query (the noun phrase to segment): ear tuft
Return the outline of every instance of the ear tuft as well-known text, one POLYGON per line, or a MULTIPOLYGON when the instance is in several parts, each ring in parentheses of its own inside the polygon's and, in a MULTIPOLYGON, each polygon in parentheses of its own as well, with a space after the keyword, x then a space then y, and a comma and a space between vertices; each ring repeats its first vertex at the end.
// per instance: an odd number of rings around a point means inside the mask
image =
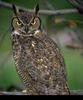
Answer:
POLYGON ((39 9, 39 4, 37 4, 35 9, 35 13, 37 16, 39 9))
POLYGON ((13 4, 12 3, 12 7, 15 15, 17 15, 18 11, 17 7, 13 4))

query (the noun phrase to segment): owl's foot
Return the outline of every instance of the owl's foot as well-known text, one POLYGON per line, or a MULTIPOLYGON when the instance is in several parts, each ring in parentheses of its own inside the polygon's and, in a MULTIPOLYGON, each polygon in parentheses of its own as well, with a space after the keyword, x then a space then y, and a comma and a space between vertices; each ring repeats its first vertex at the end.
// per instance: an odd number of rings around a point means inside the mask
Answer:
POLYGON ((23 90, 22 92, 23 94, 27 94, 27 90, 23 90))
POLYGON ((22 91, 23 94, 28 95, 38 95, 38 93, 34 92, 31 90, 26 90, 26 89, 22 91))

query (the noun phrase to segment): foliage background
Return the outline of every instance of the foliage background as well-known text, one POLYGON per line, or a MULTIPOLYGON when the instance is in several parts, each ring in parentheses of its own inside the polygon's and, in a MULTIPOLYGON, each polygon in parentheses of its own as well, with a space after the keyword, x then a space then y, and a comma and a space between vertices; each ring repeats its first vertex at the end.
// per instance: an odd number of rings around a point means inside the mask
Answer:
MULTIPOLYGON (((12 55, 11 38, 10 40, 11 32, 11 25, 12 11, 8 9, 2 8, 0 8, 0 89, 5 90, 5 89, 9 89, 11 87, 17 87, 21 86, 21 82, 16 71, 13 58, 12 55)), ((80 54, 80 50, 75 50, 69 49, 64 46, 60 46, 62 54, 63 54, 65 60, 66 66, 68 77, 68 82, 70 89, 75 89, 73 90, 79 89, 83 89, 83 59, 81 55, 80 54)), ((44 28, 48 33, 51 37, 51 33, 52 34, 56 35, 55 34, 61 31, 61 32, 63 31, 64 33, 64 29, 67 28, 68 23, 67 22, 63 22, 60 24, 55 24, 53 19, 52 18, 56 17, 59 18, 64 18, 68 20, 71 20, 69 19, 76 21, 78 20, 79 22, 77 25, 76 30, 81 30, 81 34, 83 34, 83 32, 82 27, 83 29, 83 23, 82 25, 83 19, 83 15, 78 14, 80 13, 75 13, 73 14, 67 14, 59 16, 41 16, 42 22, 44 28)), ((44 3, 44 0, 1 0, 9 3, 13 3, 23 7, 33 9, 38 2, 40 6, 40 9, 47 9, 44 3)), ((55 10, 60 9, 62 9, 73 8, 71 4, 66 1, 68 0, 47 0, 52 6, 55 10)))

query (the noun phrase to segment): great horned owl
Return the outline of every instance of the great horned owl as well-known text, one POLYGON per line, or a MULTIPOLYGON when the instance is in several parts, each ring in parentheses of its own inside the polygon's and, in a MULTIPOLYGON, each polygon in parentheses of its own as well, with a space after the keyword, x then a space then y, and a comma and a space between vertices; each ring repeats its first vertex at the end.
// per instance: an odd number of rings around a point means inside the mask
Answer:
POLYGON ((66 71, 65 67, 64 60, 56 43, 42 30, 41 25, 41 20, 38 13, 39 9, 39 8, 38 4, 35 9, 34 13, 26 12, 19 9, 14 5, 13 6, 13 10, 14 12, 11 24, 12 26, 12 31, 11 38, 12 40, 13 54, 16 66, 16 69, 20 77, 24 84, 27 91, 27 94, 32 95, 64 95, 69 94, 69 90, 67 84, 66 75, 66 71))

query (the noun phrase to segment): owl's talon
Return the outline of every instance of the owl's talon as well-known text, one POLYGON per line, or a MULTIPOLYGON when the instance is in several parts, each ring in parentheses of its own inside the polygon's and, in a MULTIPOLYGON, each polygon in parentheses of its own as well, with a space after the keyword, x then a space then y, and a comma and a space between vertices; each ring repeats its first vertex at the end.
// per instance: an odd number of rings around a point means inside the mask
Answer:
POLYGON ((23 90, 22 93, 27 93, 27 90, 23 90))

